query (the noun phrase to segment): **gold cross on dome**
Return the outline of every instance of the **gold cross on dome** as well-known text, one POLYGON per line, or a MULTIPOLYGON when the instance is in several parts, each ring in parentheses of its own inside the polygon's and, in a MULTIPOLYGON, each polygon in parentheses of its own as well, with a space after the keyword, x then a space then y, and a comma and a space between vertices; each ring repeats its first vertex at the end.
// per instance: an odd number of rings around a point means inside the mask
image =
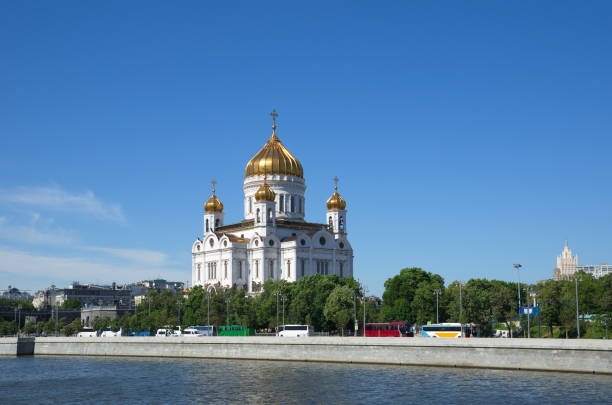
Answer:
POLYGON ((217 182, 216 180, 212 180, 211 182, 212 188, 212 193, 215 194, 216 190, 216 189, 215 185, 216 187, 217 182))
POLYGON ((279 115, 274 108, 270 114, 270 116, 272 117, 273 123, 272 128, 275 132, 276 126, 276 119, 279 115))
POLYGON ((339 179, 336 175, 333 179, 335 186, 334 185, 334 190, 337 191, 338 189, 338 185, 339 179))

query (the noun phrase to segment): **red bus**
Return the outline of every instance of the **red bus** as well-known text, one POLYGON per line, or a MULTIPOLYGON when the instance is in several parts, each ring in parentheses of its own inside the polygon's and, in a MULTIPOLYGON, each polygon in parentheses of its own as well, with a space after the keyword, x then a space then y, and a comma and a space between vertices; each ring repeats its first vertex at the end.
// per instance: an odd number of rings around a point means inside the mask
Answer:
POLYGON ((413 337, 414 335, 410 323, 406 322, 388 322, 386 323, 366 323, 366 329, 365 333, 366 337, 413 337))

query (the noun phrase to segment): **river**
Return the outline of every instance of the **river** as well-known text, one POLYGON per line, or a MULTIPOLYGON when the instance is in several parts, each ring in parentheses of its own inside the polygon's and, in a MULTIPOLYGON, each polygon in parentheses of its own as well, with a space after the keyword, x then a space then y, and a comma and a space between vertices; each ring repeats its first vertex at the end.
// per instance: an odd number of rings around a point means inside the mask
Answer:
POLYGON ((601 404, 612 404, 612 376, 564 373, 398 366, 259 361, 188 359, 65 357, 38 357, 0 358, 0 404, 171 404, 194 403, 249 404, 423 404, 439 403, 452 404, 568 404, 572 403, 601 404))

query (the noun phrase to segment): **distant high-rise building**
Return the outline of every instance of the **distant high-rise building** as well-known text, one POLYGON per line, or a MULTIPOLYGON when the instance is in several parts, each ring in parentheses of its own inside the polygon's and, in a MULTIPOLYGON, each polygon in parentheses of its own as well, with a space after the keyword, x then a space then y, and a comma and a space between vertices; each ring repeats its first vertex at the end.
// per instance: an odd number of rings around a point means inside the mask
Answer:
POLYGON ((576 271, 582 271, 588 274, 591 274, 595 278, 599 278, 604 276, 608 274, 612 274, 612 264, 599 264, 597 265, 588 265, 576 266, 576 271))
POLYGON ((572 254, 572 251, 569 247, 566 240, 562 253, 557 258, 556 263, 557 263, 556 267, 553 271, 553 279, 557 280, 566 279, 570 278, 576 271, 576 267, 578 264, 578 256, 572 254))
POLYGON ((612 265, 608 264, 588 265, 578 265, 578 256, 573 254, 566 240, 562 253, 557 258, 557 265, 553 272, 553 280, 566 280, 570 278, 578 271, 582 271, 593 276, 595 279, 612 273, 612 265))

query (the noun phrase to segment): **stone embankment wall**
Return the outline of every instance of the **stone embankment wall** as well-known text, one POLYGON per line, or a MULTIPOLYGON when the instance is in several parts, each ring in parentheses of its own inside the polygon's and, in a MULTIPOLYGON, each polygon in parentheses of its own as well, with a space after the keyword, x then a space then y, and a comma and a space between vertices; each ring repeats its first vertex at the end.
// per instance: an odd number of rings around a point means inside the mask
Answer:
POLYGON ((503 339, 456 339, 321 337, 299 338, 257 337, 168 337, 62 338, 36 338, 34 355, 125 356, 170 357, 303 361, 334 362, 488 368, 577 372, 612 374, 612 341, 602 340, 503 339))
POLYGON ((0 338, 0 356, 32 355, 34 351, 34 344, 35 340, 34 338, 12 337, 6 338, 0 338))

